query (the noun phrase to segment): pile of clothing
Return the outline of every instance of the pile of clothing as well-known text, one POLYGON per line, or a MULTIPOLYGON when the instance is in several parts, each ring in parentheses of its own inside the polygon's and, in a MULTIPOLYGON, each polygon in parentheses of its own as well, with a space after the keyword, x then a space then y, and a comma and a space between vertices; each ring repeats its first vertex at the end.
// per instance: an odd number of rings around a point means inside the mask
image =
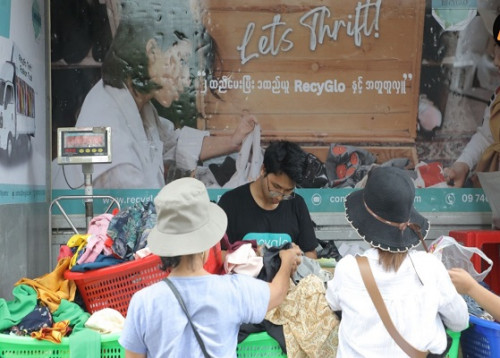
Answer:
MULTIPOLYGON (((265 331, 280 344, 282 351, 292 357, 335 357, 338 344, 338 331, 339 319, 329 307, 325 297, 325 283, 332 278, 332 272, 322 269, 316 261, 303 255, 301 263, 291 279, 290 289, 284 302, 276 308, 268 312, 264 321, 258 324, 244 324, 240 327, 238 342, 242 342, 249 334, 265 331)), ((234 273, 247 274, 270 283, 278 271, 280 266, 279 252, 290 248, 290 242, 279 246, 266 246, 258 247, 255 240, 237 241, 232 244, 226 243, 228 250, 225 261, 225 272, 229 274, 234 273)))
POLYGON ((117 311, 112 309, 106 309, 90 314, 76 301, 76 286, 74 282, 64 278, 64 273, 69 267, 71 258, 67 257, 60 260, 52 272, 34 279, 24 278, 15 283, 12 292, 14 299, 10 301, 0 298, 0 334, 6 334, 20 336, 30 336, 39 340, 61 343, 64 337, 69 337, 69 348, 72 353, 72 357, 100 357, 101 351, 101 334, 108 333, 116 333, 122 330, 125 318, 117 311))
POLYGON ((147 236, 156 222, 156 212, 153 201, 146 201, 134 205, 124 210, 111 214, 106 213, 95 217, 91 220, 86 234, 76 234, 71 237, 66 244, 61 246, 58 261, 66 257, 71 257, 69 269, 75 272, 81 272, 113 265, 143 257, 148 254, 147 245, 147 236))
POLYGON ((87 312, 79 294, 75 282, 65 278, 65 271, 82 272, 126 262, 147 255, 147 235, 156 222, 156 212, 152 201, 146 201, 112 214, 105 213, 95 217, 90 221, 87 233, 73 235, 66 244, 61 246, 57 265, 53 271, 35 279, 23 278, 14 284, 12 302, 0 298, 0 334, 26 336, 61 344, 63 337, 70 337, 70 349, 72 357, 80 351, 82 357, 101 357, 101 333, 116 333, 122 330, 125 318, 120 312, 112 308, 107 308, 91 313, 87 312))

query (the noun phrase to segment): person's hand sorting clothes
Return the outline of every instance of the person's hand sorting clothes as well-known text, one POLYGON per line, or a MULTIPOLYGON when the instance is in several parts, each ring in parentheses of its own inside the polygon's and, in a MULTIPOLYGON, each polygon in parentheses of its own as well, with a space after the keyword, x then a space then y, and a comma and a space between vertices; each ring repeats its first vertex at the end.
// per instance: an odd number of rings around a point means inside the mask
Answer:
POLYGON ((291 243, 291 248, 284 250, 279 250, 279 256, 281 260, 281 265, 286 265, 291 267, 291 277, 295 273, 299 265, 301 264, 302 260, 303 253, 299 247, 295 243, 291 243))

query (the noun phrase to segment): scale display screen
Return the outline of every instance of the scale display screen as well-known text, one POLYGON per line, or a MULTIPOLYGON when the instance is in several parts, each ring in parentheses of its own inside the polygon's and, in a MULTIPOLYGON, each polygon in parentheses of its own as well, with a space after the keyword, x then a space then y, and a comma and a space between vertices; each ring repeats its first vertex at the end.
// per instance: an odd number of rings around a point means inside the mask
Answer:
POLYGON ((58 164, 72 164, 95 163, 107 163, 111 162, 111 127, 105 127, 79 128, 72 127, 68 128, 58 128, 57 138, 58 160, 58 164))

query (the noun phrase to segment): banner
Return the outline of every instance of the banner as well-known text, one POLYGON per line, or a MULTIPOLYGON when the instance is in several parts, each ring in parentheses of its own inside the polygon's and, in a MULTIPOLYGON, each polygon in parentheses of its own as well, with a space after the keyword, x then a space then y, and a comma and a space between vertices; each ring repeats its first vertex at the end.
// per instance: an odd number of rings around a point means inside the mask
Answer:
MULTIPOLYGON (((414 204, 418 212, 490 212, 491 208, 483 190, 479 189, 417 189, 414 204)), ((303 196, 309 210, 314 213, 323 212, 327 213, 332 212, 344 212, 344 202, 347 195, 355 189, 297 189, 297 193, 303 196)), ((114 197, 122 209, 149 201, 153 201, 159 190, 95 190, 93 194, 114 197)), ((83 198, 78 200, 62 200, 61 205, 68 214, 85 215, 85 202, 83 198)), ((60 197, 84 195, 84 190, 69 191, 65 190, 53 190, 54 201, 60 197)), ((111 199, 96 199, 93 205, 96 213, 100 213, 113 203, 111 199)), ((209 189, 209 196, 212 201, 217 202, 226 189, 209 189)), ((53 211, 56 215, 61 212, 55 205, 53 211)), ((112 208, 117 207, 113 204, 112 208)))
POLYGON ((48 105, 46 92, 47 84, 47 66, 44 9, 45 3, 41 0, 6 1, 0 0, 0 194, 0 204, 39 202, 45 202, 47 174, 47 132, 49 124, 46 117, 48 105))
MULTIPOLYGON (((343 1, 295 0, 213 0, 119 1, 53 0, 52 21, 53 133, 60 127, 112 127, 112 164, 93 164, 93 181, 95 190, 156 191, 175 178, 193 176, 203 181, 210 190, 220 190, 234 174, 239 145, 250 131, 247 120, 253 116, 261 127, 261 148, 276 140, 292 140, 324 163, 329 159, 331 145, 349 146, 359 153, 367 151, 373 155, 376 165, 398 165, 417 175, 413 169, 422 164, 448 169, 460 157, 475 132, 488 131, 489 101, 500 82, 500 77, 493 63, 486 15, 477 16, 462 30, 445 32, 431 12, 462 4, 469 10, 476 6, 474 1, 451 1, 347 0, 343 1)), ((426 210, 460 211, 475 208, 476 192, 461 191, 425 188, 431 191, 421 197, 426 210)), ((58 165, 54 134, 52 180, 54 192, 83 187, 84 181, 81 165, 58 165)), ((328 184, 312 194, 305 190, 311 210, 337 210, 344 187, 334 187, 329 177, 328 184)), ((360 180, 368 165, 358 161, 356 180, 360 180)), ((488 206, 477 199, 479 212, 488 206)), ((486 8, 487 15, 495 16, 494 11, 486 8)))

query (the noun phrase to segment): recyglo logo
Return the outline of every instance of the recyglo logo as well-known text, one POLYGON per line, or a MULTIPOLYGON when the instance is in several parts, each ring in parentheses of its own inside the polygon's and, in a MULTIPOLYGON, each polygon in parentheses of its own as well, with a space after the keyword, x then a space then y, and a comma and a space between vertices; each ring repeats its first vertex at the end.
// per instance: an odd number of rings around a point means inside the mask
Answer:
POLYGON ((34 0, 32 6, 32 20, 34 32, 35 39, 38 39, 40 35, 42 27, 42 19, 40 11, 40 6, 38 0, 34 0))

